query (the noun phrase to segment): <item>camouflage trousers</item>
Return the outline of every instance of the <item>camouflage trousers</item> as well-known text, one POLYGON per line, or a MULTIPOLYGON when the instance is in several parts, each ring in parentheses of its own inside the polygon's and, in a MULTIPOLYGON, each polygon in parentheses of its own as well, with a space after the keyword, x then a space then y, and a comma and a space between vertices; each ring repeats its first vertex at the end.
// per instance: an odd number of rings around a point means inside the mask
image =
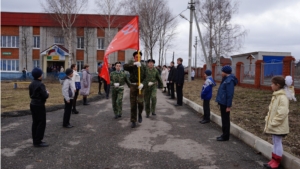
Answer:
POLYGON ((146 114, 149 115, 150 113, 154 113, 155 111, 157 99, 156 94, 157 90, 157 86, 155 85, 151 85, 153 86, 149 86, 145 87, 145 104, 146 114))
POLYGON ((115 115, 122 115, 122 104, 124 89, 123 87, 119 87, 117 88, 113 87, 112 92, 112 104, 113 110, 115 115))
POLYGON ((131 84, 130 89, 130 96, 131 112, 131 122, 136 122, 137 120, 137 107, 138 109, 139 114, 143 114, 142 113, 144 106, 144 90, 142 89, 140 95, 139 92, 138 85, 135 85, 131 84))

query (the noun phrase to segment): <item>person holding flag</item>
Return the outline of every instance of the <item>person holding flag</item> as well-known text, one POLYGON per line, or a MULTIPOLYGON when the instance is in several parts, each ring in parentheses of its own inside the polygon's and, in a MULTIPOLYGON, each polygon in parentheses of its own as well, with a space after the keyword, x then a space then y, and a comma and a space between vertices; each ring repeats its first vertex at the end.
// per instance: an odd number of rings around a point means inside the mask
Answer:
POLYGON ((155 60, 151 59, 149 59, 148 62, 148 66, 146 70, 146 79, 144 80, 145 92, 145 101, 146 113, 146 117, 149 118, 150 112, 151 112, 154 117, 155 115, 155 110, 157 98, 156 99, 157 83, 160 88, 164 87, 163 86, 163 83, 160 75, 159 74, 158 70, 155 68, 154 67, 155 60))
MULTIPOLYGON (((138 53, 137 51, 133 53, 133 60, 129 61, 129 63, 128 64, 124 64, 124 70, 128 71, 130 74, 130 78, 131 84, 130 89, 130 93, 131 113, 131 120, 132 124, 131 127, 134 128, 136 127, 137 115, 137 106, 138 108, 138 122, 141 123, 142 121, 142 113, 144 106, 144 92, 143 88, 144 80, 146 77, 146 73, 145 75, 146 70, 146 66, 138 61, 138 53), (138 69, 140 66, 140 85, 138 85, 138 69), (141 92, 139 95, 139 90, 141 90, 141 92)), ((142 52, 139 52, 140 56, 142 56, 142 52)))
POLYGON ((114 111, 115 117, 115 119, 123 117, 122 116, 122 104, 124 88, 125 82, 130 88, 130 82, 125 72, 121 71, 121 62, 116 62, 115 65, 116 69, 117 70, 110 73, 110 80, 111 78, 110 84, 112 87, 112 106, 114 111))
MULTIPOLYGON (((138 20, 138 16, 135 16, 131 21, 120 30, 112 40, 107 49, 104 56, 104 63, 103 68, 100 75, 109 85, 110 83, 110 76, 108 70, 108 58, 110 54, 119 50, 132 49, 139 50, 139 35, 138 20)), ((135 60, 125 65, 124 66, 124 70, 130 70, 131 76, 130 74, 130 79, 133 84, 131 84, 130 88, 131 112, 131 116, 132 128, 136 127, 137 105, 137 101, 139 106, 139 122, 142 123, 142 118, 141 114, 143 110, 143 83, 142 83, 145 78, 145 67, 140 62, 140 57, 138 56, 138 52, 135 52, 133 56, 134 56, 135 60)))

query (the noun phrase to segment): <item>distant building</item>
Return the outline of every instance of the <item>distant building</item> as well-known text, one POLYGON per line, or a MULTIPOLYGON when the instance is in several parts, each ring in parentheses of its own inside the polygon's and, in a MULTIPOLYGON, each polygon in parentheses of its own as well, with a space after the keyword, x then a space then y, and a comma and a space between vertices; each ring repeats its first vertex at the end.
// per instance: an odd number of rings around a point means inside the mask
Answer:
MULTIPOLYGON (((51 14, 43 13, 29 13, 7 12, 1 12, 1 59, 0 68, 1 72, 20 72, 26 65, 29 72, 35 67, 41 67, 45 73, 48 67, 58 67, 62 66, 66 68, 71 66, 67 64, 70 53, 66 39, 62 32, 61 27, 58 22, 53 20, 51 14), (22 45, 25 39, 27 42, 28 46, 22 45), (25 50, 27 50, 27 59, 25 56, 25 50)), ((103 60, 105 50, 109 44, 108 43, 113 37, 108 37, 108 26, 103 15, 84 14, 80 14, 74 24, 72 43, 74 64, 76 62, 80 71, 84 64, 90 64, 90 72, 97 72, 97 63, 103 60)), ((125 62, 132 58, 133 50, 117 51, 109 56, 110 63, 115 63, 116 61, 125 62)), ((136 16, 120 16, 114 16, 116 21, 111 25, 111 29, 115 34, 136 16)))

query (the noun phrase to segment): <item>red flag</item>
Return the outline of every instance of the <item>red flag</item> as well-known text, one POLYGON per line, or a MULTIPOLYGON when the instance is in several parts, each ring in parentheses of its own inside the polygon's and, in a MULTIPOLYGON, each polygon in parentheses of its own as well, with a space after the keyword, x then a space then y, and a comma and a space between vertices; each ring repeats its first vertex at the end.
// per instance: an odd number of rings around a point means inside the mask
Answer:
POLYGON ((110 82, 110 80, 108 68, 108 55, 116 51, 121 50, 130 49, 134 49, 138 50, 139 48, 139 39, 138 20, 138 16, 137 16, 133 19, 125 26, 118 32, 109 45, 105 53, 104 58, 104 63, 100 76, 104 79, 106 80, 107 84, 111 83, 110 82))

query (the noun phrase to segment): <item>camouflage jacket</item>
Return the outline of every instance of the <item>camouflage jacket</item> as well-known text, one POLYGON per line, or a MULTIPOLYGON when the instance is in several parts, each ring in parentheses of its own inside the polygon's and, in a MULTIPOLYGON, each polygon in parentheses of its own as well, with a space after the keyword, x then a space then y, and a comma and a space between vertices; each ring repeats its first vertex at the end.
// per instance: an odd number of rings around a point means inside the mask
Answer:
POLYGON ((159 86, 163 86, 162 79, 161 81, 161 76, 159 74, 158 70, 155 68, 150 69, 150 68, 147 67, 146 70, 146 79, 145 79, 143 84, 145 85, 143 86, 148 86, 148 83, 151 82, 155 83, 158 82, 159 86))
POLYGON ((110 73, 110 82, 111 86, 114 86, 114 83, 119 83, 120 87, 121 86, 125 85, 125 82, 128 86, 129 88, 130 86, 130 82, 126 74, 127 73, 125 73, 121 71, 117 72, 118 71, 114 71, 110 73))
MULTIPOLYGON (((138 67, 132 63, 134 63, 134 62, 132 59, 128 64, 124 64, 123 66, 124 70, 128 71, 130 74, 130 78, 129 78, 132 83, 137 83, 138 81, 138 67)), ((146 66, 142 63, 141 62, 140 73, 141 83, 143 83, 146 77, 146 73, 145 75, 146 70, 146 66)))

